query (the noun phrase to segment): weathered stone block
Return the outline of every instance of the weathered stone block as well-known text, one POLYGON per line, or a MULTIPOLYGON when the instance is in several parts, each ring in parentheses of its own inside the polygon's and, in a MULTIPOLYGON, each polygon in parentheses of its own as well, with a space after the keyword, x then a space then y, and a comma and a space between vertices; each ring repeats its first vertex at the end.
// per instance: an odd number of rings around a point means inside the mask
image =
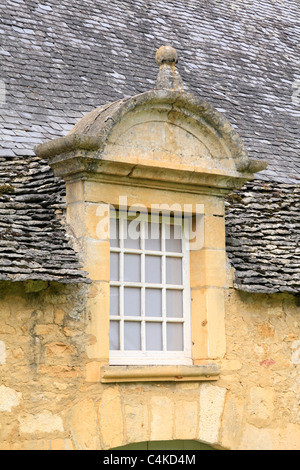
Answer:
POLYGON ((71 408, 68 414, 68 424, 74 444, 75 450, 98 450, 100 446, 99 429, 97 419, 97 409, 92 399, 85 399, 84 401, 80 401, 71 408))
POLYGON ((273 388, 269 387, 251 387, 250 392, 249 401, 247 409, 247 419, 249 423, 255 425, 257 428, 266 426, 272 421, 274 412, 275 402, 275 392, 273 388))
POLYGON ((151 411, 150 410, 151 420, 151 435, 150 433, 151 440, 171 440, 173 436, 173 427, 174 421, 175 403, 169 397, 163 396, 153 396, 150 401, 151 411))
POLYGON ((0 388, 0 412, 11 412, 12 408, 18 406, 20 403, 23 394, 3 385, 1 385, 0 388))
POLYGON ((29 416, 19 418, 20 426, 20 431, 22 434, 47 433, 59 432, 63 432, 64 428, 62 419, 59 415, 46 411, 47 412, 40 413, 36 415, 27 415, 29 416))
POLYGON ((124 430, 125 434, 126 442, 143 442, 149 440, 150 427, 149 414, 148 406, 142 403, 138 403, 135 405, 126 405, 124 408, 124 430))
POLYGON ((300 365, 300 340, 299 340, 292 342, 292 348, 294 352, 293 353, 291 358, 291 362, 295 365, 300 365))
POLYGON ((220 216, 209 215, 205 215, 204 226, 205 235, 204 240, 204 248, 211 249, 216 249, 225 250, 225 218, 220 216))
POLYGON ((226 351, 225 318, 224 293, 222 288, 206 288, 199 289, 192 289, 192 301, 191 305, 192 319, 193 358, 195 360, 199 360, 209 358, 214 359, 223 357, 226 351))
POLYGON ((85 206, 83 202, 77 202, 72 204, 68 205, 67 210, 67 215, 66 219, 74 234, 77 239, 81 239, 85 234, 85 206))
POLYGON ((180 400, 176 402, 175 425, 175 433, 176 439, 188 440, 192 440, 197 439, 198 424, 199 412, 199 405, 196 401, 192 401, 180 400))
POLYGON ((191 318, 192 340, 192 354, 194 360, 200 360, 208 357, 208 344, 207 340, 208 336, 207 325, 207 316, 206 293, 204 289, 192 289, 191 294, 191 318))
POLYGON ((76 378, 80 377, 84 374, 83 373, 80 367, 75 366, 63 365, 49 365, 41 364, 39 367, 39 373, 44 375, 48 375, 49 377, 66 378, 76 378))
POLYGON ((101 362, 95 361, 94 361, 86 364, 86 381, 89 382, 100 382, 101 378, 101 362))
POLYGON ((2 341, 0 341, 0 365, 4 365, 6 362, 6 346, 4 342, 2 341))
POLYGON ((44 336, 51 335, 57 332, 58 332, 57 326, 52 324, 38 324, 37 326, 36 324, 34 331, 37 336, 44 336))
POLYGON ((245 410, 246 406, 245 405, 244 399, 233 395, 234 394, 229 393, 226 402, 222 421, 220 442, 222 447, 226 448, 233 449, 238 447, 243 429, 245 410))
POLYGON ((204 287, 208 286, 215 287, 225 287, 226 283, 226 262, 225 251, 221 250, 202 249, 198 251, 192 251, 190 261, 190 278, 192 287, 204 287))
POLYGON ((86 204, 85 222, 86 236, 95 239, 104 241, 108 241, 110 237, 110 208, 109 204, 86 204))
POLYGON ((54 342, 52 343, 46 344, 45 349, 45 353, 47 357, 67 357, 67 358, 71 355, 76 353, 76 349, 73 345, 69 345, 64 343, 58 342, 54 342))
POLYGON ((210 384, 202 384, 200 388, 200 418, 198 439, 206 443, 213 444, 217 444, 219 441, 219 434, 221 427, 221 422, 225 403, 226 389, 217 386, 213 386, 210 384))
POLYGON ((109 306, 110 298, 109 291, 110 287, 108 282, 93 283, 97 293, 93 292, 92 297, 88 299, 86 307, 88 321, 86 333, 91 336, 91 343, 87 347, 87 354, 90 359, 96 359, 104 361, 108 361, 109 351, 109 306))
POLYGON ((104 390, 101 399, 99 407, 99 424, 101 432, 103 447, 105 449, 119 446, 123 444, 124 435, 123 428, 123 413, 119 388, 115 387, 111 387, 104 390))
POLYGON ((97 281, 110 281, 110 245, 108 241, 101 241, 88 239, 85 244, 86 247, 85 270, 89 272, 90 279, 97 281))
POLYGON ((75 203, 79 201, 83 201, 84 199, 84 185, 83 181, 76 181, 72 182, 67 182, 66 185, 66 201, 68 205, 72 203, 75 203))

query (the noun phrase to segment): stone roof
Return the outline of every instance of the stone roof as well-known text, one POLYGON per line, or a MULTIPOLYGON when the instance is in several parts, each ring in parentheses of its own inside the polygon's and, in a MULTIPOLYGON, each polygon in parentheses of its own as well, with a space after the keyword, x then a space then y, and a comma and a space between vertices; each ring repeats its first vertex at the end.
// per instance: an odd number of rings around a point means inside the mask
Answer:
POLYGON ((0 280, 24 281, 29 279, 34 280, 57 281, 65 283, 86 282, 87 278, 71 245, 65 230, 60 221, 63 217, 64 206, 63 199, 65 191, 64 183, 54 178, 51 169, 39 159, 35 157, 20 158, 6 159, 0 156, 0 173, 1 177, 0 194, 0 280))
POLYGON ((234 287, 250 292, 265 293, 276 293, 280 292, 299 293, 300 287, 300 185, 277 184, 276 182, 269 182, 255 181, 245 185, 242 191, 238 191, 229 196, 227 200, 226 227, 226 248, 229 259, 236 269, 234 287))
MULTIPOLYGON (((66 135, 82 116, 97 107, 154 88, 157 72, 154 62, 155 51, 162 45, 170 43, 177 49, 179 56, 178 68, 188 91, 206 100, 225 115, 241 136, 251 158, 269 160, 269 167, 256 177, 273 185, 290 185, 291 190, 300 180, 300 150, 299 127, 300 108, 298 96, 299 74, 299 0, 260 0, 221 2, 217 0, 175 0, 171 2, 136 0, 111 0, 108 5, 102 0, 61 1, 47 0, 2 0, 0 7, 1 62, 0 81, 0 156, 1 160, 0 205, 1 223, 0 227, 1 271, 0 279, 22 279, 42 276, 71 281, 82 277, 76 256, 55 214, 63 212, 63 199, 64 189, 61 182, 55 179, 46 162, 34 156, 34 146, 47 140, 66 135), (56 258, 58 246, 63 247, 66 258, 64 265, 56 258), (39 232, 41 243, 32 250, 33 242, 39 232), (17 234, 16 227, 23 232, 20 239, 17 234)), ((246 256, 240 249, 239 255, 231 258, 236 269, 237 279, 243 277, 246 256)), ((268 270, 270 283, 265 285, 265 291, 273 291, 272 270, 268 270)), ((298 292, 300 288, 299 266, 288 266, 298 278, 298 292)), ((251 225, 246 215, 244 230, 249 227, 248 240, 251 245, 251 225)), ((282 223, 288 223, 286 211, 282 215, 282 223)), ((232 214, 239 214, 238 207, 231 208, 232 214)), ((254 197, 259 198, 259 190, 253 189, 254 197)), ((252 241, 254 250, 258 239, 254 237, 252 241)), ((298 246, 294 237, 292 251, 298 246)), ((262 187, 254 183, 253 188, 262 187)))

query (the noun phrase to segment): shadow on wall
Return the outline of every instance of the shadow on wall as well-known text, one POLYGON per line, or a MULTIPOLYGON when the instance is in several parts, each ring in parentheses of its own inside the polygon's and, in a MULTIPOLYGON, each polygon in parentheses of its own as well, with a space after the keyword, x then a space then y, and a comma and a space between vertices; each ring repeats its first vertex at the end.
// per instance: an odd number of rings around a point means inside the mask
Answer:
POLYGON ((171 441, 152 441, 135 443, 120 447, 117 447, 110 450, 215 450, 215 449, 203 443, 191 440, 175 440, 171 441))

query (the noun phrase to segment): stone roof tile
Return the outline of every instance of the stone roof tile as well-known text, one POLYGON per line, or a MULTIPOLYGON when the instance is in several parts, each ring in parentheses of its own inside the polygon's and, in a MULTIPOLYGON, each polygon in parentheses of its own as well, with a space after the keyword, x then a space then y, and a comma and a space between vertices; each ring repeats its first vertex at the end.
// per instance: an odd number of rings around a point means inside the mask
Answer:
POLYGON ((300 287, 300 187, 289 184, 279 184, 275 182, 255 181, 245 185, 242 190, 234 192, 227 200, 226 223, 226 248, 229 259, 235 269, 235 287, 249 292, 272 293, 284 292, 299 293, 300 287))

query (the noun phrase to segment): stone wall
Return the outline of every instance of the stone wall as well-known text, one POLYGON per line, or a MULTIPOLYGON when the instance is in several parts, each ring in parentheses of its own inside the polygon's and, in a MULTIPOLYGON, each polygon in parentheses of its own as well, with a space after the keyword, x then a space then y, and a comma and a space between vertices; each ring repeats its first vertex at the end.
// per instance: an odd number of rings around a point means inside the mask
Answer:
POLYGON ((296 297, 287 294, 257 295, 228 290, 226 304, 226 326, 227 354, 222 363, 222 373, 219 381, 211 383, 156 383, 106 384, 86 382, 86 346, 94 340, 85 333, 85 305, 89 288, 36 282, 21 283, 1 283, 0 291, 0 449, 107 449, 133 442, 156 440, 191 439, 205 442, 217 448, 232 449, 300 449, 300 384, 299 375, 300 363, 299 310, 296 297))
POLYGON ((300 323, 298 302, 296 297, 286 294, 277 294, 269 295, 244 293, 240 291, 229 290, 227 297, 226 328, 227 354, 222 366, 222 377, 218 385, 227 389, 227 403, 223 417, 221 442, 225 446, 246 449, 300 449, 300 343, 299 331, 300 323))
POLYGON ((45 440, 50 437, 54 440, 53 446, 60 445, 69 435, 65 428, 63 412, 72 402, 77 390, 84 380, 85 343, 87 339, 85 335, 84 320, 85 288, 46 283, 40 282, 14 283, 4 282, 0 284, 0 449, 28 449, 44 446, 45 440))

